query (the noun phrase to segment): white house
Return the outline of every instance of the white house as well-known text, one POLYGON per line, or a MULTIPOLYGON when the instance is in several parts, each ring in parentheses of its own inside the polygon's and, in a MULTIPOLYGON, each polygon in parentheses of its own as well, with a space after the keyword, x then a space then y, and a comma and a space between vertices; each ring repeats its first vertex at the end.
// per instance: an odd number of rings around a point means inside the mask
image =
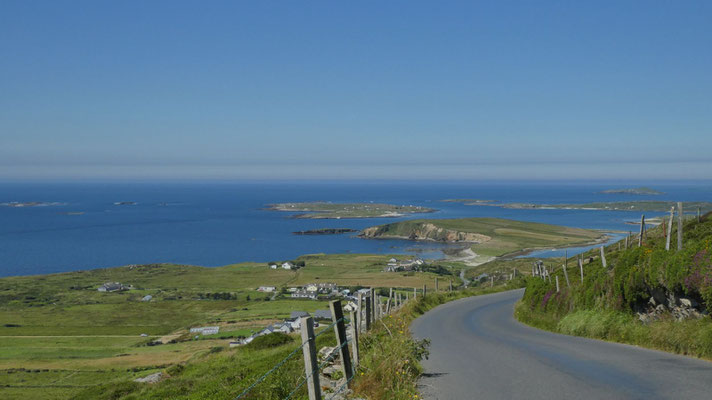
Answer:
POLYGON ((275 264, 272 264, 268 266, 272 269, 276 269, 279 267, 275 264))
POLYGON ((190 333, 199 333, 203 335, 210 335, 219 333, 220 326, 209 326, 207 327, 202 327, 192 328, 190 329, 190 333))
POLYGON ((272 286, 261 286, 256 290, 259 292, 266 292, 270 293, 275 291, 276 289, 276 287, 272 286))
POLYGON ((129 289, 130 288, 118 282, 108 282, 100 286, 97 290, 100 292, 109 292, 120 291, 129 289))
POLYGON ((286 262, 282 264, 282 268, 288 270, 294 269, 294 265, 290 262, 286 262))

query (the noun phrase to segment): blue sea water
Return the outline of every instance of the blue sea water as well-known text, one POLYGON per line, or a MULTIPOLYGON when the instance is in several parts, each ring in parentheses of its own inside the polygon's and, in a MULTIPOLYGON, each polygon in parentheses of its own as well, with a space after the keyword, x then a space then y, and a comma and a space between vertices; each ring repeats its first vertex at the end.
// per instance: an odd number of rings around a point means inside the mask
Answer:
MULTIPOLYGON (((638 186, 638 183, 568 182, 283 182, 134 183, 0 183, 0 202, 59 202, 63 205, 40 207, 0 207, 0 276, 40 274, 142 263, 165 262, 210 266, 217 266, 246 261, 264 262, 290 259, 308 253, 359 253, 420 254, 426 257, 440 257, 442 245, 395 240, 363 240, 352 235, 298 236, 291 232, 325 227, 362 229, 374 225, 415 218, 496 217, 605 230, 627 231, 636 228, 624 223, 640 219, 640 212, 572 210, 521 210, 466 205, 439 201, 450 198, 488 199, 509 202, 551 203, 580 203, 596 201, 657 200, 712 201, 711 183, 643 183, 667 193, 659 196, 607 195, 596 192, 610 188, 638 186), (373 202, 420 205, 438 209, 437 213, 416 215, 401 218, 324 220, 292 219, 289 213, 264 210, 265 206, 272 203, 298 201, 373 202), (136 205, 114 205, 122 200, 136 205)), ((539 257, 556 256, 561 252, 546 250, 535 254, 539 257)))

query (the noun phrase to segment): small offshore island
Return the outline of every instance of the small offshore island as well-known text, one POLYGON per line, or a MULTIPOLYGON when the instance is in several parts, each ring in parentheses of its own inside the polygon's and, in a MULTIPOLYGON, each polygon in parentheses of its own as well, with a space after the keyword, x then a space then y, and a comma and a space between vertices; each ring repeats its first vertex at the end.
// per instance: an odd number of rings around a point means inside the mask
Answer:
POLYGON ((56 206, 65 205, 65 203, 55 202, 29 201, 31 202, 0 202, 0 206, 12 207, 16 208, 29 207, 37 207, 56 206))
POLYGON ((298 235, 332 235, 348 233, 353 233, 358 232, 357 230, 348 228, 323 228, 319 229, 293 232, 293 234, 298 235))
MULTIPOLYGON (((646 200, 632 201, 610 202, 599 202, 575 204, 549 204, 527 203, 502 203, 490 201, 477 201, 475 202, 464 199, 459 201, 466 205, 475 206, 483 206, 498 207, 508 209, 562 209, 585 210, 620 211, 662 212, 667 212, 678 203, 672 201, 658 201, 646 200)), ((696 212, 698 207, 703 214, 712 210, 712 202, 685 202, 685 208, 690 212, 696 212)))
POLYGON ((636 188, 616 189, 610 189, 599 192, 599 193, 604 194, 620 194, 643 195, 661 195, 666 193, 657 190, 646 187, 640 187, 636 188))
POLYGON ((386 218, 401 217, 408 214, 421 213, 430 213, 437 210, 419 206, 405 205, 401 206, 388 204, 370 203, 342 203, 320 202, 299 202, 295 203, 281 203, 268 205, 267 210, 290 212, 302 212, 302 214, 296 214, 291 218, 308 219, 323 219, 386 218))

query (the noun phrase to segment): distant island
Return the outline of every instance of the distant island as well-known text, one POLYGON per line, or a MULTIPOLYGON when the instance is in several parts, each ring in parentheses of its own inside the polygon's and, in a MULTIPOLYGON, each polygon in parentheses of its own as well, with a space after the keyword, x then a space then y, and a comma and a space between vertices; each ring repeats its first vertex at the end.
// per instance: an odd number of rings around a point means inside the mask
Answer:
POLYGON ((121 201, 117 202, 114 202, 114 205, 120 206, 125 205, 136 205, 137 203, 133 201, 121 201))
MULTIPOLYGON (((639 201, 615 202, 601 202, 574 204, 549 204, 527 203, 466 203, 467 205, 480 206, 490 206, 511 209, 569 209, 588 210, 611 211, 631 211, 654 212, 667 212, 678 203, 671 201, 659 201, 641 200, 639 201)), ((702 213, 712 211, 712 202, 683 202, 683 210, 690 212, 695 212, 699 208, 702 213)))
POLYGON ((462 203, 466 205, 480 205, 493 203, 496 201, 494 200, 470 199, 444 199, 446 200, 441 200, 439 201, 445 202, 462 203))
POLYGON ((300 203, 281 203, 268 205, 267 209, 270 210, 288 212, 301 212, 301 214, 294 215, 293 218, 307 219, 336 219, 367 218, 382 218, 399 217, 415 213, 429 213, 437 210, 419 206, 405 205, 401 206, 388 204, 370 203, 342 203, 320 202, 302 202, 300 203))
POLYGON ((621 194, 642 195, 660 195, 665 193, 660 191, 646 187, 639 187, 637 188, 615 189, 604 190, 598 193, 607 194, 621 194))
POLYGON ((15 207, 15 208, 28 207, 35 207, 56 206, 65 205, 65 203, 55 202, 50 202, 32 201, 30 202, 6 202, 0 203, 0 206, 15 207))
POLYGON ((348 228, 322 228, 320 229, 310 230, 293 232, 293 234, 298 235, 330 235, 339 234, 359 232, 357 230, 348 228))

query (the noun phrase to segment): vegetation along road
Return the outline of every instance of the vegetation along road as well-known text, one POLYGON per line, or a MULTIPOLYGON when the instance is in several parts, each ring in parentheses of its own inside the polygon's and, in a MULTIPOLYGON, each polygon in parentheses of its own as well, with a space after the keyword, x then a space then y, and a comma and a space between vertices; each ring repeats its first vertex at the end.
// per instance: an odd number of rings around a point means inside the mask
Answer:
POLYGON ((425 374, 420 383, 422 396, 426 399, 569 399, 702 399, 711 396, 709 378, 712 374, 712 362, 631 346, 551 333, 526 326, 516 321, 513 316, 513 306, 523 295, 523 290, 512 291, 463 299, 437 307, 416 320, 411 326, 415 337, 432 339, 429 359, 424 361, 425 374))

